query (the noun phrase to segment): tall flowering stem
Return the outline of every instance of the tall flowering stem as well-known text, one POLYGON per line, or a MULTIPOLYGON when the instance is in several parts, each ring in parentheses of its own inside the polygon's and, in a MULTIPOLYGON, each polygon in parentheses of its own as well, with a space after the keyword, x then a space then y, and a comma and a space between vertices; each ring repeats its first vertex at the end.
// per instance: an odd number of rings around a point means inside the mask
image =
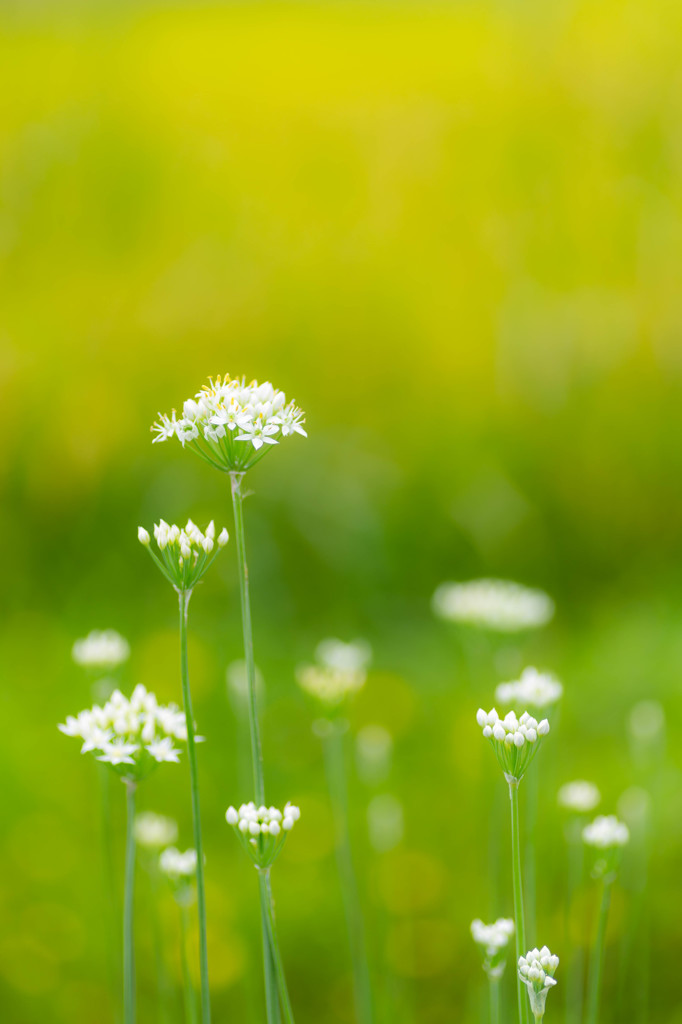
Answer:
POLYGON ((585 1024, 597 1024, 599 1011, 600 994, 604 955, 606 929, 611 897, 612 883, 603 880, 601 884, 601 894, 596 936, 591 956, 587 994, 585 1024))
POLYGON ((124 1024, 135 1024, 136 1015, 135 1000, 134 939, 134 885, 135 863, 135 837, 134 832, 136 783, 126 779, 126 839, 124 897, 123 940, 124 1009, 124 1024))
MULTIPOLYGON (((512 868, 513 874, 513 886, 516 944, 516 958, 517 962, 526 948, 522 877, 518 792, 519 782, 515 779, 509 779, 509 788, 511 807, 512 868)), ((527 1024, 528 1019, 526 999, 523 990, 523 983, 517 975, 517 989, 519 1024, 527 1024)))
POLYGON ((373 1015, 371 981, 369 975, 364 923, 349 838, 348 817, 348 803, 344 751, 345 720, 331 722, 323 720, 325 728, 321 729, 327 780, 332 806, 335 834, 336 856, 341 885, 353 970, 356 1016, 359 1024, 371 1024, 373 1015))
POLYGON ((210 1024, 211 1017, 208 963, 205 886, 204 879, 204 863, 195 739, 195 732, 189 678, 187 639, 188 609, 192 591, 179 591, 179 612, 182 684, 184 709, 187 729, 187 742, 190 773, 194 841, 197 854, 197 897, 199 928, 201 995, 202 1019, 205 1024, 210 1024))

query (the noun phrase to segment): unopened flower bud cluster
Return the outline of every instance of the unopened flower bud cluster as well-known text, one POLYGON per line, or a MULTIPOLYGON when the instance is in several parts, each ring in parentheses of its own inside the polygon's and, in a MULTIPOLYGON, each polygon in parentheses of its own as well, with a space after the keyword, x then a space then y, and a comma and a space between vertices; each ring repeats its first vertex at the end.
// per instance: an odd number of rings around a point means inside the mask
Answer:
POLYGON ((545 1010, 545 1005, 548 991, 557 984, 554 975, 559 965, 559 958, 551 953, 546 945, 540 949, 534 948, 518 959, 518 974, 527 987, 532 1011, 536 1020, 543 1017, 545 1010))
POLYGON ((297 433, 307 437, 303 424, 305 420, 304 413, 292 402, 287 403, 284 392, 275 389, 270 382, 253 381, 247 385, 245 378, 233 379, 226 375, 213 380, 192 398, 184 402, 181 416, 177 418, 174 410, 171 417, 159 413, 159 420, 151 429, 157 434, 153 442, 162 442, 176 436, 183 447, 187 446, 216 467, 225 471, 245 471, 271 447, 283 438, 297 433))
POLYGON ((115 629, 101 631, 93 630, 86 637, 75 642, 72 649, 72 657, 76 663, 85 667, 97 669, 113 669, 128 659, 130 652, 129 644, 115 629))
POLYGON ((150 546, 151 539, 147 530, 142 527, 138 527, 138 538, 141 544, 148 549, 150 554, 165 576, 179 591, 189 591, 203 577, 219 550, 223 548, 229 539, 227 530, 223 529, 218 536, 216 542, 214 521, 209 523, 204 534, 189 518, 184 528, 169 524, 162 520, 154 526, 154 535, 159 553, 158 557, 150 546))
POLYGON ((81 753, 93 752, 99 761, 110 764, 120 775, 131 781, 140 781, 160 762, 178 762, 180 752, 174 741, 186 742, 187 734, 184 714, 175 705, 159 706, 155 695, 139 684, 129 700, 117 689, 103 706, 96 705, 73 716, 68 716, 65 724, 59 725, 60 731, 66 735, 77 737, 83 740, 81 753))
POLYGON ((514 632, 544 626, 554 615, 554 604, 550 597, 542 591, 528 588, 513 582, 488 579, 482 579, 461 583, 444 583, 436 591, 433 598, 433 611, 443 619, 500 632, 514 632))
POLYGON ((500 704, 519 707, 530 707, 538 709, 548 707, 557 703, 563 695, 563 686, 555 677, 548 673, 539 671, 533 667, 527 667, 522 673, 518 680, 499 684, 495 692, 495 698, 500 704))
POLYGON ((489 712, 479 709, 476 716, 477 721, 483 732, 483 736, 489 740, 508 781, 520 781, 537 751, 543 738, 550 732, 549 720, 544 719, 539 722, 526 711, 518 719, 514 712, 509 712, 502 720, 494 708, 489 712))
POLYGON ((277 857, 283 845, 286 835, 300 818, 300 808, 288 802, 282 811, 274 806, 267 807, 263 805, 257 807, 253 801, 242 805, 237 809, 231 805, 226 812, 226 822, 235 828, 249 854, 258 868, 268 868, 277 857))
POLYGON ((493 977, 498 977, 503 973, 505 965, 505 953, 511 938, 515 931, 514 920, 501 918, 486 926, 479 918, 471 922, 471 933, 474 940, 484 951, 484 969, 487 974, 493 977))

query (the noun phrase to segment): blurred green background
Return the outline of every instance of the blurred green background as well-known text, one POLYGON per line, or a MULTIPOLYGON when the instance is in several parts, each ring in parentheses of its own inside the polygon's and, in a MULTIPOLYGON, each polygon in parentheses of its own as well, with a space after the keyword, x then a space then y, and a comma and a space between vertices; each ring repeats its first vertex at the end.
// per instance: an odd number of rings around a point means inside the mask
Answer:
MULTIPOLYGON (((468 922, 511 913, 511 879, 493 907, 486 865, 490 832, 509 844, 504 784, 472 716, 500 681, 530 662, 557 672, 567 688, 559 723, 538 760, 542 789, 538 941, 563 956, 565 854, 555 790, 576 775, 596 781, 611 812, 625 788, 646 784, 654 799, 649 887, 635 849, 629 851, 610 921, 603 1022, 682 1022, 676 965, 681 950, 682 757, 671 726, 680 714, 682 306, 682 66, 679 59, 682 6, 669 0, 571 0, 428 3, 138 3, 74 5, 5 0, 0 15, 0 367, 3 431, 0 459, 3 564, 1 642, 0 1003, 7 1024, 110 1024, 97 773, 55 724, 92 702, 91 684, 70 659, 71 643, 94 628, 116 627, 133 646, 121 683, 143 682, 165 699, 180 699, 175 599, 136 542, 137 524, 192 518, 232 527, 227 480, 173 444, 151 447, 150 423, 220 372, 270 379, 306 410, 309 439, 290 439, 252 471, 246 512, 258 662, 268 687, 263 730, 270 798, 299 802, 303 815, 273 878, 281 937, 298 1023, 353 1021, 350 974, 321 753, 293 673, 324 636, 367 637, 375 650, 373 672, 353 708, 351 737, 366 724, 382 724, 395 738, 391 774, 377 785, 351 769, 353 837, 366 911, 379 1022, 435 1024, 484 1020, 484 980, 468 922), (429 599, 438 583, 484 574, 544 587, 558 602, 555 622, 521 641, 487 646, 432 618, 429 599), (627 716, 642 696, 662 701, 671 739, 647 763, 632 758, 627 716), (389 791, 404 805, 405 836, 389 851, 372 848, 365 823, 369 800, 389 791)), ((191 672, 200 729, 212 978, 216 1022, 262 1020, 255 880, 222 816, 227 805, 251 797, 240 789, 239 731, 225 683, 226 665, 242 655, 235 552, 232 542, 192 601, 191 672)), ((145 783, 141 803, 179 818, 183 848, 191 843, 187 762, 145 783)), ((146 880, 141 872, 138 907, 140 1021, 156 1022, 146 880)), ((178 975, 176 908, 164 902, 169 961, 178 975)), ((593 921, 593 887, 584 885, 581 921, 593 921)), ((123 793, 114 790, 117 831, 121 838, 123 793)), ((562 995, 550 996, 551 1019, 562 1020, 562 995)))

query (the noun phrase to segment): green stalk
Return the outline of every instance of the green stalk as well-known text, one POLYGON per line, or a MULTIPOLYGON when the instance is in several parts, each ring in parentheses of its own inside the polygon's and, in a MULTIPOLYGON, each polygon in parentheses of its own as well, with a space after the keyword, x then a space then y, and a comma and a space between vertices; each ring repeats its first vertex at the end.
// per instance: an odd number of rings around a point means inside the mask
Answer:
POLYGON ((163 937, 159 913, 160 891, 160 880, 158 854, 154 853, 148 858, 149 866, 151 907, 150 911, 155 964, 157 981, 158 1009, 158 1018, 161 1024, 168 1024, 169 1016, 168 1010, 169 996, 169 986, 165 963, 163 937))
POLYGON ((571 926, 577 905, 576 897, 582 881, 584 870, 584 847, 581 837, 582 821, 577 816, 567 823, 567 843, 568 861, 565 930, 564 947, 567 952, 567 969, 565 979, 565 1024, 580 1024, 582 1011, 583 989, 584 954, 582 942, 573 948, 571 926))
POLYGON ((290 1001, 276 929, 273 900, 270 882, 270 868, 259 871, 259 887, 261 895, 261 905, 263 909, 269 944, 273 962, 286 1024, 294 1024, 293 1012, 290 1001))
POLYGON ((489 993, 490 1015, 490 1024, 500 1024, 500 978, 489 974, 489 993))
POLYGON ((183 991, 185 1011, 185 1019, 188 1024, 196 1024, 197 1019, 196 1012, 195 998, 191 978, 187 954, 188 916, 188 908, 184 905, 180 905, 180 928, 181 960, 183 983, 183 991))
POLYGON ((529 931, 532 936, 537 935, 536 858, 536 827, 539 803, 539 775, 535 772, 530 772, 526 778, 524 790, 525 794, 525 832, 524 869, 526 912, 526 919, 529 931))
POLYGON ((187 639, 188 608, 192 590, 179 592, 179 618, 183 701, 186 721, 188 754, 190 773, 194 841, 197 857, 197 897, 199 928, 201 995, 202 1024, 210 1024, 211 1019, 207 945, 205 888, 204 881, 204 862, 201 823, 194 725, 189 679, 187 639))
POLYGON ((344 908, 349 939, 354 981, 354 993, 357 1024, 371 1024, 373 1017, 372 994, 363 917, 349 839, 348 818, 348 809, 343 742, 343 733, 336 723, 330 723, 330 727, 323 738, 323 746, 328 787, 331 799, 335 832, 336 856, 341 885, 344 908))
POLYGON ((115 779, 108 765, 100 763, 97 765, 101 796, 101 831, 104 891, 105 897, 105 913, 107 918, 106 941, 107 962, 115 1022, 119 1024, 121 1017, 121 989, 119 935, 119 925, 121 909, 119 903, 119 892, 113 854, 113 834, 111 808, 111 786, 115 779))
POLYGON ((126 839, 125 862, 124 912, 123 923, 123 968, 124 990, 124 1024, 135 1024, 136 1015, 135 1002, 134 941, 133 927, 134 913, 135 840, 134 835, 135 801, 136 784, 127 780, 123 780, 126 787, 126 839))
POLYGON ((519 1024, 527 1024, 528 1018, 527 998, 524 984, 519 977, 517 967, 519 958, 527 952, 526 942, 522 879, 519 820, 518 790, 519 782, 515 780, 509 780, 511 808, 512 864, 515 925, 517 989, 519 1024))
POLYGON ((601 977, 603 965, 606 928, 610 903, 612 882, 603 879, 599 914, 595 942, 592 953, 589 975, 585 1024, 597 1024, 599 1008, 601 977))
MULTIPOLYGON (((248 702, 253 784, 256 805, 264 805, 265 794, 262 751, 258 718, 255 665, 249 587, 248 567, 246 557, 243 511, 243 495, 241 487, 244 473, 233 471, 230 475, 238 560, 244 649, 248 688, 248 702)), ((268 899, 261 886, 260 896, 261 904, 261 920, 266 1002, 268 1024, 279 1024, 280 1018, 279 1001, 276 997, 278 986, 277 970, 274 958, 275 952, 271 947, 268 923, 268 899)), ((283 992, 279 994, 284 999, 283 992)))

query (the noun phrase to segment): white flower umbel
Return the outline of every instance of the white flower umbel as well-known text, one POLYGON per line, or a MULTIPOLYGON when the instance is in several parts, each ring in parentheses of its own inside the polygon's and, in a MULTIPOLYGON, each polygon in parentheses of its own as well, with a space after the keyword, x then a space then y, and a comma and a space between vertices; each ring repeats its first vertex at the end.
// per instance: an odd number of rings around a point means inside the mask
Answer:
POLYGON ((247 384, 245 378, 233 379, 226 375, 213 380, 192 398, 184 402, 181 416, 177 418, 174 410, 170 417, 159 414, 159 421, 151 428, 157 434, 153 442, 161 442, 176 437, 182 446, 194 452, 214 467, 227 472, 242 472, 250 468, 284 438, 297 434, 307 436, 303 426, 305 415, 293 402, 287 403, 284 392, 277 390, 268 382, 260 383, 256 381, 247 384))
POLYGON ((287 835, 292 829, 300 817, 300 809, 288 802, 282 810, 272 806, 268 807, 262 806, 258 807, 252 802, 242 805, 237 809, 230 805, 225 815, 227 823, 233 826, 243 845, 256 867, 262 870, 268 869, 274 862, 280 853, 287 835))
POLYGON ((518 975, 527 987, 532 1012, 536 1021, 541 1020, 545 1012, 545 1007, 548 991, 557 984, 554 975, 559 965, 559 958, 551 953, 547 946, 531 950, 524 956, 519 958, 518 965, 518 975))
POLYGON ((368 668, 372 658, 372 650, 370 644, 365 640, 359 639, 347 643, 335 638, 328 638, 321 641, 316 648, 315 655, 319 664, 327 668, 342 671, 358 671, 368 668))
POLYGON ((113 629, 103 631, 93 630, 84 638, 78 640, 73 644, 72 655, 74 661, 81 666, 98 670, 111 670, 126 661, 130 654, 130 648, 126 639, 113 629))
POLYGON ((487 975, 494 978, 500 977, 504 970, 506 962, 506 953, 509 942, 515 931, 514 920, 505 918, 500 918, 491 924, 484 924, 479 918, 471 922, 471 933, 475 943, 480 947, 484 955, 483 968, 487 975))
POLYGON ((158 550, 158 554, 153 550, 149 533, 142 527, 138 527, 138 540, 147 550, 163 574, 178 592, 190 592, 205 574, 219 552, 226 544, 229 538, 226 528, 222 530, 216 540, 213 520, 209 523, 204 534, 189 518, 186 525, 183 529, 175 525, 170 525, 163 520, 154 526, 154 536, 158 550))
POLYGON ((129 700, 117 689, 103 706, 96 705, 73 716, 68 716, 66 722, 57 726, 63 734, 82 739, 81 753, 93 752, 97 760, 111 766, 124 780, 134 783, 141 781, 162 761, 178 761, 180 750, 175 743, 187 741, 185 716, 175 705, 159 706, 155 695, 139 684, 129 700))
POLYGON ((490 579, 481 579, 460 583, 444 583, 437 588, 432 600, 433 611, 441 618, 498 632, 511 633, 544 626, 554 615, 554 601, 543 591, 528 588, 513 582, 490 579))
POLYGON ((600 814, 592 823, 585 826, 582 833, 584 842, 589 846, 602 850, 622 847, 628 844, 629 838, 629 831, 626 825, 614 815, 605 816, 600 814))
POLYGON ((183 852, 171 846, 162 851, 159 860, 159 865, 162 872, 169 880, 176 883, 182 881, 195 880, 197 864, 197 855, 195 850, 191 848, 183 852))
POLYGON ((479 709, 476 716, 477 721, 483 732, 483 736, 488 739, 508 782, 518 784, 523 777, 550 729, 548 720, 544 719, 539 722, 527 712, 523 712, 519 719, 514 712, 509 712, 502 720, 494 708, 489 712, 479 709))
POLYGON ((557 797, 559 807, 576 814, 587 814, 594 810, 600 802, 601 796, 599 789, 594 783, 582 780, 576 780, 564 784, 559 790, 557 797))
POLYGON ((169 846, 177 840, 178 832, 178 825, 174 819, 152 812, 143 812, 136 815, 134 826, 135 839, 138 845, 147 849, 157 851, 169 846))
POLYGON ((524 669, 519 679, 499 684, 495 692, 495 700, 501 704, 508 706, 543 709, 558 703, 563 694, 563 686, 554 676, 546 672, 541 672, 532 666, 524 669))
POLYGON ((316 664, 303 666, 297 670, 297 679, 301 688, 329 711, 342 705, 346 699, 356 693, 364 686, 367 676, 367 667, 371 659, 371 647, 364 641, 358 640, 348 644, 336 639, 327 639, 320 642, 315 652, 316 664))

